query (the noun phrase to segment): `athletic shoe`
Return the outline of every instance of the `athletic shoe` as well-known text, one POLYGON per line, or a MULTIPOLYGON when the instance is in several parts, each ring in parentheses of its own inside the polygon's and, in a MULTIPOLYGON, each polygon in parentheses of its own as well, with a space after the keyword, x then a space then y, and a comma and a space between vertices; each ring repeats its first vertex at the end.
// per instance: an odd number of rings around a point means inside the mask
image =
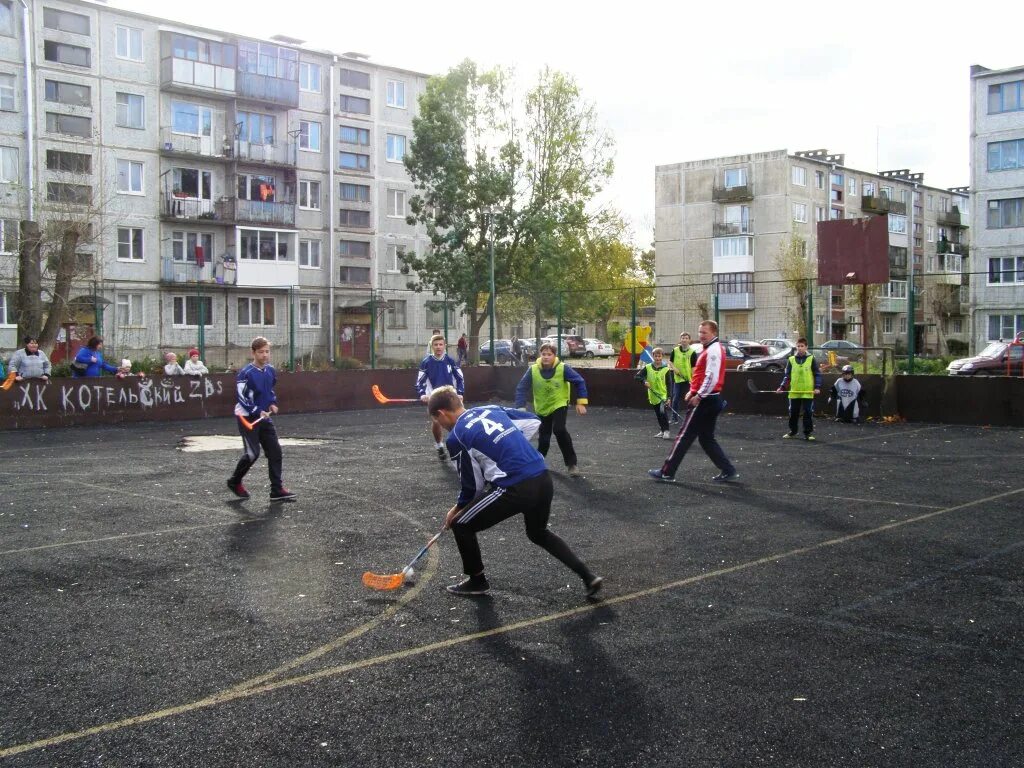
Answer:
POLYGON ((437 447, 437 453, 439 460, 444 461, 448 461, 448 456, 446 451, 444 447, 437 447))
POLYGON ((666 433, 664 431, 660 431, 654 435, 655 437, 660 439, 664 437, 666 433))
POLYGON ((790 439, 796 437, 796 433, 788 433, 783 435, 783 439, 790 439))
POLYGON ((812 435, 806 435, 805 438, 806 441, 816 441, 816 438, 812 435))
POLYGON ((734 481, 739 479, 739 474, 735 471, 730 474, 723 471, 718 475, 713 477, 711 481, 722 483, 734 481))
POLYGON ((298 495, 283 487, 282 488, 271 491, 270 496, 271 501, 279 501, 295 499, 298 495))
POLYGON ((479 575, 469 577, 457 584, 447 586, 446 589, 449 593, 462 596, 478 596, 486 594, 489 590, 489 584, 485 576, 479 575))
POLYGON ((664 475, 660 469, 652 469, 647 472, 649 476, 657 481, 667 483, 675 483, 676 481, 674 476, 664 475))
POLYGON ((249 493, 241 482, 236 482, 229 479, 227 482, 227 486, 235 496, 244 499, 251 498, 249 493))
POLYGON ((573 477, 581 477, 582 474, 577 466, 574 465, 567 468, 567 472, 568 476, 573 477))
POLYGON ((594 597, 603 586, 604 577, 596 576, 586 585, 586 596, 589 598, 594 597))
POLYGON ((662 439, 666 439, 668 440, 672 439, 672 437, 670 431, 666 430, 661 435, 662 439))

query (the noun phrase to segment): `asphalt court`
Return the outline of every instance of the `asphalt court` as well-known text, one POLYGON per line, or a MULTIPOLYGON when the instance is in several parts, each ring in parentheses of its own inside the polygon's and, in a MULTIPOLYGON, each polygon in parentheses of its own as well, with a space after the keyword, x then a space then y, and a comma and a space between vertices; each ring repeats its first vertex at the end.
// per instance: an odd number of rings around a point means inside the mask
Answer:
POLYGON ((462 575, 449 535, 418 568, 416 584, 391 593, 371 593, 359 583, 363 570, 398 571, 438 527, 456 492, 455 475, 437 460, 420 407, 277 417, 280 436, 309 442, 285 448, 285 480, 299 501, 271 505, 263 460, 246 478, 253 499, 235 502, 223 487, 237 450, 184 451, 186 438, 236 434, 230 419, 7 433, 0 448, 0 579, 5 630, 0 638, 0 765, 354 765, 708 765, 1017 765, 1023 762, 1024 619, 1023 431, 914 424, 850 426, 818 420, 818 442, 782 441, 782 417, 722 415, 718 437, 741 473, 741 482, 721 488, 708 481, 716 471, 695 445, 672 486, 645 479, 668 449, 650 412, 599 407, 568 418, 585 478, 568 478, 555 445, 549 455, 556 493, 551 526, 607 581, 602 601, 586 602, 577 578, 528 541, 515 518, 480 536, 493 594, 483 600, 454 599, 442 589, 462 575))

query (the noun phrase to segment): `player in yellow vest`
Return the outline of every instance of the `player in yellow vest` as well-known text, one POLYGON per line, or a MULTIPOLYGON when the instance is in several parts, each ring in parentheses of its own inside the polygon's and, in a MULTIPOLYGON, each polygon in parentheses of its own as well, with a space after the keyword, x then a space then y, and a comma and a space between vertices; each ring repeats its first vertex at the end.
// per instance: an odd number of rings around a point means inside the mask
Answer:
POLYGON ((664 439, 671 439, 668 418, 666 413, 669 395, 668 391, 670 367, 664 362, 664 356, 662 348, 654 348, 652 352, 653 362, 640 368, 635 378, 643 382, 648 391, 648 399, 655 411, 660 429, 655 436, 664 439))
POLYGON ((682 399, 689 390, 692 377, 693 366, 696 362, 698 354, 695 350, 691 349, 692 340, 689 333, 683 331, 679 338, 679 344, 673 348, 670 354, 668 364, 672 373, 673 381, 671 403, 673 411, 671 423, 678 422, 678 413, 682 399))
POLYGON ((801 338, 797 341, 796 353, 788 358, 785 376, 777 391, 789 391, 789 432, 782 437, 789 439, 797 436, 801 411, 803 415, 804 438, 809 441, 814 441, 813 430, 813 396, 819 394, 822 381, 818 364, 813 355, 809 355, 807 339, 801 338))
POLYGON ((566 428, 566 419, 570 395, 570 387, 575 383, 577 395, 576 410, 579 415, 585 415, 588 396, 585 382, 581 375, 558 359, 554 344, 547 343, 540 345, 538 360, 527 371, 518 384, 516 391, 516 408, 525 408, 528 394, 532 392, 534 413, 541 418, 537 451, 546 457, 553 432, 563 456, 569 476, 579 477, 578 462, 570 434, 566 428))

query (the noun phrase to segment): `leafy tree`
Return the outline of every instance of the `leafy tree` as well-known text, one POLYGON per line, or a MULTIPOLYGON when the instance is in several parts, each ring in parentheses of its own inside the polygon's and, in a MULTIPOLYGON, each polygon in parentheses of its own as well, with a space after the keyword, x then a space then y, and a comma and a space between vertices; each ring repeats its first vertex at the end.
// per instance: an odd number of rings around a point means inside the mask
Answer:
POLYGON ((806 327, 805 334, 810 342, 813 327, 807 327, 808 301, 808 293, 812 285, 814 274, 812 263, 808 257, 806 239, 795 233, 781 243, 776 258, 776 265, 784 284, 785 292, 794 300, 787 307, 788 318, 794 327, 806 327))

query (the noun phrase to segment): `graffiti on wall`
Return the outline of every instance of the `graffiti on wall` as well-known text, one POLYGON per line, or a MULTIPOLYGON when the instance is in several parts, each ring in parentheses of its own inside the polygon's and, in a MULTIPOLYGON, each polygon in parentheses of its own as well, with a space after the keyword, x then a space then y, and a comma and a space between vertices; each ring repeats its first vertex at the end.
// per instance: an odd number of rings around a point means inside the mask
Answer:
POLYGON ((184 405, 224 394, 223 382, 204 378, 150 378, 119 382, 115 386, 105 382, 113 380, 98 378, 80 380, 43 382, 35 380, 19 382, 10 390, 10 406, 16 411, 47 412, 52 410, 63 414, 92 413, 113 409, 136 409, 147 410, 155 407, 184 405))

